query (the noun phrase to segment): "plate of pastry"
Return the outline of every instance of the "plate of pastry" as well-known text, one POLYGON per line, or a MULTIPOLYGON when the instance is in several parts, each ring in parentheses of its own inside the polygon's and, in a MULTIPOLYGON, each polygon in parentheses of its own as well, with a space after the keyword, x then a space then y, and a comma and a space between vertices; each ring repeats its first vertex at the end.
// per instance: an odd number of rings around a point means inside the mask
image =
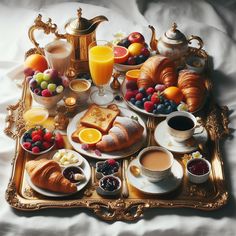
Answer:
POLYGON ((146 141, 147 132, 145 124, 141 117, 134 112, 125 108, 119 107, 115 104, 111 104, 107 107, 102 107, 92 104, 88 109, 79 113, 72 119, 67 128, 67 136, 71 144, 75 150, 84 155, 102 160, 107 159, 117 159, 129 156, 133 154, 143 147, 146 141))
POLYGON ((166 57, 160 55, 156 55, 146 60, 140 70, 140 75, 136 78, 132 78, 126 77, 122 84, 122 92, 124 99, 128 105, 134 110, 147 115, 157 117, 161 117, 166 116, 170 113, 177 110, 185 110, 194 113, 201 109, 206 101, 207 91, 206 79, 202 75, 190 70, 185 69, 178 72, 177 71, 174 64, 166 57))
POLYGON ((83 162, 80 166, 76 165, 70 165, 67 167, 61 167, 58 162, 52 159, 52 156, 56 153, 54 151, 49 153, 51 154, 46 156, 44 155, 33 160, 28 161, 25 166, 26 170, 26 179, 30 187, 37 192, 45 196, 52 197, 63 197, 72 195, 82 190, 86 186, 89 181, 91 177, 91 169, 89 164, 87 160, 83 157, 83 162))

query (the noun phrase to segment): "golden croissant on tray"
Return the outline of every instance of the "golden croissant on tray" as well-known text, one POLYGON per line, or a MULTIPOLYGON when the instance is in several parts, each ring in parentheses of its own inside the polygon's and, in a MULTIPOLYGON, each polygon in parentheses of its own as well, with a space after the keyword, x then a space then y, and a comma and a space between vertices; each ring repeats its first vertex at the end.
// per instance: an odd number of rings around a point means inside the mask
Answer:
POLYGON ((179 74, 178 82, 178 86, 181 90, 185 98, 186 102, 188 106, 188 111, 193 112, 199 109, 202 105, 205 99, 206 93, 205 81, 203 77, 200 75, 192 71, 188 70, 181 70, 179 74))
POLYGON ((157 84, 163 84, 167 87, 176 85, 177 83, 177 74, 175 66, 173 62, 168 58, 160 55, 156 55, 156 56, 151 57, 147 60, 144 63, 141 68, 140 77, 137 81, 137 84, 139 88, 146 88, 151 87, 157 84))
POLYGON ((44 159, 41 159, 37 160, 32 160, 27 162, 26 165, 26 170, 29 175, 31 180, 34 185, 40 188, 56 192, 65 193, 73 193, 77 191, 77 189, 76 184, 72 183, 62 175, 61 170, 61 169, 58 163, 52 160, 44 159))

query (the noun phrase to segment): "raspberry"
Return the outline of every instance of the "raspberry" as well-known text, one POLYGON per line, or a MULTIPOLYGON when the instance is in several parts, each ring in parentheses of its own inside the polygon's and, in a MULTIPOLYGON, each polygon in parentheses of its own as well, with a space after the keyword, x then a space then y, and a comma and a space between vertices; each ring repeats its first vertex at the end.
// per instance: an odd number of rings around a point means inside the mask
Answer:
POLYGON ((41 136, 37 134, 33 136, 32 139, 33 142, 42 141, 42 136, 41 136))
POLYGON ((43 144, 42 144, 45 150, 50 148, 50 147, 53 145, 49 142, 44 141, 43 144))
POLYGON ((149 95, 153 94, 155 90, 154 88, 150 87, 148 89, 147 87, 146 93, 149 95))
POLYGON ((113 159, 109 159, 108 161, 107 159, 107 163, 112 166, 113 165, 117 164, 115 163, 117 162, 113 159))
POLYGON ((151 102, 155 103, 153 104, 158 104, 160 101, 160 99, 157 93, 153 93, 152 97, 151 98, 151 102))
POLYGON ((37 129, 39 130, 34 130, 31 134, 32 138, 33 137, 36 135, 40 135, 42 138, 43 134, 43 130, 41 129, 37 129))
POLYGON ((137 101, 141 101, 143 97, 143 94, 139 92, 135 97, 137 101))
POLYGON ((130 101, 130 99, 135 97, 135 93, 132 91, 127 91, 125 95, 125 99, 128 101, 130 101))
POLYGON ((43 89, 41 93, 43 97, 51 97, 52 95, 52 94, 48 89, 44 89, 44 91, 43 89))
POLYGON ((53 135, 51 132, 46 132, 43 137, 44 140, 48 142, 52 142, 53 140, 52 141, 53 135))
POLYGON ((154 108, 154 103, 150 101, 148 101, 144 103, 144 109, 148 112, 152 112, 154 108))
POLYGON ((32 152, 35 153, 39 153, 40 152, 40 148, 36 146, 35 145, 32 149, 32 152))
POLYGON ((30 150, 31 148, 31 143, 29 142, 25 142, 22 144, 25 149, 30 150))
POLYGON ((56 133, 55 138, 56 147, 59 149, 64 148, 65 144, 62 136, 60 133, 56 133))

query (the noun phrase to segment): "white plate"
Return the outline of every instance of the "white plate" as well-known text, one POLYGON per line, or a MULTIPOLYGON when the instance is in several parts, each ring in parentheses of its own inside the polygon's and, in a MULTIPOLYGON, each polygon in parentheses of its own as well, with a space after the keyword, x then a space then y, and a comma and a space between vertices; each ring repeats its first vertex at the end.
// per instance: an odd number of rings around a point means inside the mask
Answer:
MULTIPOLYGON (((169 150, 170 151, 178 153, 189 153, 194 151, 198 149, 199 144, 203 144, 207 142, 208 136, 206 129, 204 127, 204 131, 200 134, 195 134, 191 139, 181 143, 179 142, 174 141, 167 131, 167 127, 166 120, 165 120, 160 123, 157 126, 154 132, 154 138, 157 143, 161 146, 169 150)), ((196 132, 201 130, 203 128, 201 127, 196 129, 196 132)))
POLYGON ((146 177, 141 174, 141 175, 136 177, 132 174, 130 170, 130 166, 134 165, 138 166, 138 159, 133 159, 135 160, 131 161, 128 167, 127 174, 127 178, 130 184, 137 189, 144 193, 149 194, 165 194, 170 192, 174 190, 181 184, 183 176, 183 169, 180 163, 176 160, 174 160, 170 175, 166 178, 156 183, 148 181, 146 177))
POLYGON ((145 124, 141 117, 132 111, 129 110, 125 108, 119 107, 121 114, 119 115, 129 117, 134 116, 138 117, 138 120, 140 124, 144 127, 144 129, 142 137, 139 141, 128 148, 119 151, 109 152, 105 152, 101 153, 101 156, 96 155, 94 151, 93 150, 89 151, 83 150, 80 143, 74 142, 71 137, 73 132, 76 130, 78 122, 80 120, 87 110, 81 112, 76 115, 70 122, 67 128, 67 136, 69 141, 75 150, 84 155, 98 159, 102 160, 109 159, 117 159, 124 158, 133 154, 143 147, 146 141, 147 133, 145 124))
MULTIPOLYGON (((48 190, 43 189, 38 187, 33 184, 30 178, 30 177, 26 171, 26 179, 30 187, 37 192, 45 196, 52 197, 62 197, 69 196, 74 194, 76 193, 59 193, 48 190)), ((80 167, 83 169, 85 176, 85 180, 81 181, 83 182, 77 184, 77 192, 78 192, 84 188, 88 183, 91 177, 91 170, 90 166, 88 162, 85 158, 81 157, 83 158, 83 163, 80 167)), ((61 168, 62 170, 65 168, 61 168)))

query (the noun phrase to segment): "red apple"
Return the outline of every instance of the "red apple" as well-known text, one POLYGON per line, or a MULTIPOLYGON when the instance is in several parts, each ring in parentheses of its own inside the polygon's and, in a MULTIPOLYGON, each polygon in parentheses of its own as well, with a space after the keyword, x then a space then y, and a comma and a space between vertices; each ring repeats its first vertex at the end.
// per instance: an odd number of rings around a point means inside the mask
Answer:
POLYGON ((132 43, 144 43, 145 40, 143 35, 141 33, 137 32, 133 32, 128 36, 128 40, 132 43))

